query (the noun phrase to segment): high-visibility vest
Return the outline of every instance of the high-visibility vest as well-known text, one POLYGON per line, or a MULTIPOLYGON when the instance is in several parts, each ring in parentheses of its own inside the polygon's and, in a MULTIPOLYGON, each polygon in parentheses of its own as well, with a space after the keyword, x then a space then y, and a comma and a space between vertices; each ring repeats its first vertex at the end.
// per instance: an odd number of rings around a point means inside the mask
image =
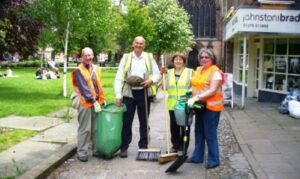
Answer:
POLYGON ((216 94, 210 97, 203 100, 201 101, 206 104, 206 108, 212 111, 222 111, 224 108, 223 96, 222 91, 222 85, 224 82, 224 74, 216 65, 212 65, 204 70, 203 71, 203 67, 198 67, 195 73, 195 75, 191 81, 192 90, 192 94, 193 96, 198 95, 209 89, 215 72, 219 71, 222 77, 222 83, 218 88, 218 90, 216 94))
POLYGON ((75 71, 79 70, 81 74, 85 79, 93 97, 95 100, 98 95, 98 102, 101 106, 104 102, 104 95, 102 87, 100 80, 100 68, 94 65, 92 65, 92 70, 93 68, 92 74, 94 74, 96 78, 96 86, 98 90, 98 94, 96 94, 95 88, 93 83, 91 74, 89 70, 82 64, 81 64, 75 69, 74 69, 71 75, 72 80, 72 84, 74 89, 77 94, 80 94, 80 104, 86 107, 90 107, 93 106, 93 103, 86 101, 83 95, 81 95, 81 94, 77 85, 76 86, 75 71))
MULTIPOLYGON (((123 72, 122 77, 122 81, 124 82, 122 86, 122 93, 123 96, 132 97, 132 95, 129 90, 123 90, 124 89, 124 85, 129 85, 125 83, 126 77, 128 76, 128 72, 130 71, 133 55, 133 52, 129 53, 124 54, 125 63, 123 72)), ((152 60, 154 60, 153 55, 154 54, 150 53, 143 52, 143 56, 145 59, 146 67, 148 74, 148 79, 151 79, 153 75, 153 64, 152 60)), ((148 90, 148 96, 155 96, 157 91, 157 85, 154 83, 152 83, 151 87, 150 85, 150 90, 148 90)))
POLYGON ((176 84, 175 73, 175 68, 168 70, 167 76, 168 82, 168 99, 167 104, 168 110, 174 110, 174 107, 177 103, 180 98, 181 97, 185 95, 187 90, 190 88, 190 81, 192 78, 193 74, 193 70, 189 68, 184 68, 176 84))

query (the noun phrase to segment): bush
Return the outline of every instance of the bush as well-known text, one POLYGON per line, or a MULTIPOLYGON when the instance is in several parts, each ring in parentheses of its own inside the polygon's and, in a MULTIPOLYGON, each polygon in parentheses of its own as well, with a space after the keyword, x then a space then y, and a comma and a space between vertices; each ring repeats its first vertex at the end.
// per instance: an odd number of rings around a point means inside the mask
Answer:
POLYGON ((5 68, 9 67, 14 68, 29 67, 40 67, 41 65, 41 61, 39 60, 29 60, 25 61, 17 62, 7 63, 3 63, 1 64, 1 68, 5 68))

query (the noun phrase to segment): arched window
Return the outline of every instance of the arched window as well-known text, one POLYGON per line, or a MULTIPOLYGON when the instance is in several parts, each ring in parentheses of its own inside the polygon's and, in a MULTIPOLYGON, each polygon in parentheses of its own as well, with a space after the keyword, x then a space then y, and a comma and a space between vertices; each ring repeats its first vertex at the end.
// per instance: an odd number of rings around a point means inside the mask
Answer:
POLYGON ((179 0, 180 5, 187 11, 190 16, 190 23, 192 24, 192 28, 194 36, 195 39, 204 38, 215 38, 216 36, 216 4, 215 0, 179 0))

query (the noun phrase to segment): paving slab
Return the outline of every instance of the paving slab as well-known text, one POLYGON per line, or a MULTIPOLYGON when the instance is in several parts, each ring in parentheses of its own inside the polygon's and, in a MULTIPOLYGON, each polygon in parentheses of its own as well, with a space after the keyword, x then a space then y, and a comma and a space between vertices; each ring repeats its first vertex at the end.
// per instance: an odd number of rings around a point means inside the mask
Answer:
POLYGON ((74 120, 69 123, 63 123, 48 130, 42 132, 37 135, 36 135, 29 140, 33 141, 44 142, 63 143, 67 143, 77 138, 77 128, 78 124, 77 121, 74 120))
POLYGON ((58 144, 39 142, 29 141, 27 140, 16 145, 7 150, 0 153, 0 177, 16 176, 39 164, 41 162, 46 158, 54 153, 57 149, 61 147, 61 146, 62 145, 58 144))
POLYGON ((18 129, 22 129, 39 131, 43 131, 52 127, 60 124, 64 122, 61 119, 57 118, 48 117, 42 116, 32 117, 28 117, 12 116, 14 115, 3 118, 0 119, 0 127, 13 128, 18 129))

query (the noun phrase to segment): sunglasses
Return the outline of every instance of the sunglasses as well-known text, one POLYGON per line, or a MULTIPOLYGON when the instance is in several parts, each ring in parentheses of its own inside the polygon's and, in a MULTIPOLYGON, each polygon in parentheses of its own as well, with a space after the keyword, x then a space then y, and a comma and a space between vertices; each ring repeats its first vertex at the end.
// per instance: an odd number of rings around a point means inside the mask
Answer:
POLYGON ((211 57, 205 56, 200 56, 200 59, 209 59, 211 57))

